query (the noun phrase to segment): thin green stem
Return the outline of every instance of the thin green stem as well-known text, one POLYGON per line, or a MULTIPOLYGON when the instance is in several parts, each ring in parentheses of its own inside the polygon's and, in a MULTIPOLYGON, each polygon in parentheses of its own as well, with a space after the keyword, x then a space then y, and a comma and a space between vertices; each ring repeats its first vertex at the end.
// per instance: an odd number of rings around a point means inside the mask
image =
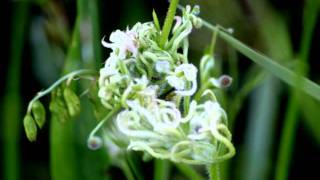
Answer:
POLYGON ((204 92, 207 88, 208 90, 208 88, 211 84, 210 81, 206 81, 205 84, 201 85, 201 86, 197 92, 194 97, 195 100, 198 101, 200 100, 201 96, 204 92))
POLYGON ((219 27, 217 27, 215 31, 213 33, 210 46, 209 48, 209 52, 210 54, 214 52, 215 47, 216 43, 219 30, 219 27))
POLYGON ((39 99, 44 96, 50 93, 57 87, 63 83, 65 81, 73 78, 77 76, 84 75, 91 75, 89 74, 96 75, 97 73, 97 72, 93 70, 85 69, 81 69, 83 70, 77 70, 72 72, 68 74, 67 74, 59 79, 53 84, 50 87, 43 91, 38 92, 37 94, 29 103, 27 111, 28 112, 30 113, 32 108, 32 104, 39 99))
POLYGON ((135 180, 134 176, 128 164, 125 160, 121 160, 121 168, 125 175, 127 180, 135 180))
POLYGON ((89 138, 94 136, 97 132, 104 124, 105 123, 114 115, 121 109, 121 105, 119 104, 114 107, 116 108, 111 109, 113 110, 109 112, 98 124, 91 132, 89 136, 89 138))
POLYGON ((203 180, 204 178, 194 169, 188 165, 180 163, 176 163, 175 165, 183 175, 189 179, 196 180, 203 180))
POLYGON ((154 174, 154 178, 152 179, 157 180, 165 180, 169 179, 169 175, 170 165, 169 161, 166 160, 156 159, 154 161, 154 169, 155 167, 154 174))
POLYGON ((142 175, 140 170, 139 167, 140 167, 139 164, 138 165, 134 158, 134 154, 133 154, 129 152, 127 153, 126 154, 126 161, 132 171, 133 175, 135 176, 137 180, 144 180, 143 175, 142 175))
POLYGON ((171 29, 175 14, 176 14, 176 10, 179 3, 179 0, 171 0, 169 8, 167 14, 162 30, 160 39, 160 43, 159 44, 161 48, 163 48, 168 39, 171 29))
POLYGON ((220 168, 218 163, 214 163, 214 164, 207 166, 207 167, 209 174, 210 180, 220 180, 220 168))
POLYGON ((298 119, 297 117, 298 113, 297 108, 298 110, 298 100, 296 92, 291 92, 291 98, 289 102, 289 106, 287 110, 285 121, 281 137, 276 168, 276 174, 275 179, 278 180, 283 180, 287 179, 288 175, 289 166, 293 148, 294 142, 295 133, 297 126, 298 119))

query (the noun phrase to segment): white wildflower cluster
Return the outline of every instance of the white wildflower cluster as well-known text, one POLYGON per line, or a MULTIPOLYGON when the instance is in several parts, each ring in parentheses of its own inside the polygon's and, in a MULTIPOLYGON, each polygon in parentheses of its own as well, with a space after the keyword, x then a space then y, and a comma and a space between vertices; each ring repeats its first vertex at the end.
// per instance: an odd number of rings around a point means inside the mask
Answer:
POLYGON ((231 143, 231 135, 226 125, 226 115, 224 111, 216 100, 212 91, 205 91, 204 95, 211 97, 201 102, 192 100, 185 116, 181 114, 182 104, 186 98, 190 98, 198 91, 197 80, 197 68, 193 65, 188 63, 188 44, 187 39, 193 27, 200 28, 202 21, 196 16, 199 12, 199 8, 187 6, 182 17, 177 16, 175 25, 172 30, 172 35, 163 48, 159 47, 159 40, 161 32, 152 22, 144 23, 138 23, 131 28, 124 31, 117 30, 111 34, 109 41, 102 40, 103 46, 113 49, 104 66, 100 71, 99 86, 99 96, 104 106, 110 110, 121 104, 121 110, 115 117, 115 125, 120 133, 128 139, 128 149, 145 152, 156 158, 167 159, 177 162, 192 164, 210 164, 231 157, 234 153, 234 149, 231 143))

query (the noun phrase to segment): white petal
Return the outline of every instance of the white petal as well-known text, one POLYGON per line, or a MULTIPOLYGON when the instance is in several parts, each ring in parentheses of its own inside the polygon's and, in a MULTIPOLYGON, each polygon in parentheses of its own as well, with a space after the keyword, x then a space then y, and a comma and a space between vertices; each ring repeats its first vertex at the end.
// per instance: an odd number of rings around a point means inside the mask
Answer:
POLYGON ((182 64, 176 68, 175 72, 183 72, 185 77, 188 81, 194 81, 197 77, 197 68, 192 64, 182 64))
POLYGON ((169 73, 170 71, 170 63, 168 61, 160 60, 161 61, 156 61, 155 66, 155 70, 160 73, 169 73))
POLYGON ((182 79, 175 76, 168 76, 167 79, 168 83, 177 90, 184 90, 185 86, 185 83, 182 79))

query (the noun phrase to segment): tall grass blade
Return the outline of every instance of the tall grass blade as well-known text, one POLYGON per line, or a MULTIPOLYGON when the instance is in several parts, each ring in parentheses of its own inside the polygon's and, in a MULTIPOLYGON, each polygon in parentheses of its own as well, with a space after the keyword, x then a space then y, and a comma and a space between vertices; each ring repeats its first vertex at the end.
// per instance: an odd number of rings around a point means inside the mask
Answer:
POLYGON ((29 15, 29 4, 26 2, 16 2, 12 5, 14 5, 12 17, 11 34, 10 59, 7 79, 5 92, 4 96, 3 103, 1 103, 3 126, 2 125, 3 139, 3 147, 4 147, 2 156, 3 158, 3 178, 6 180, 16 180, 20 179, 20 145, 19 147, 20 139, 20 128, 22 125, 22 119, 20 113, 21 107, 20 84, 21 65, 22 59, 23 49, 27 26, 29 15))
MULTIPOLYGON (((280 141, 280 145, 277 162, 276 169, 275 180, 284 180, 288 178, 291 159, 292 154, 294 146, 294 140, 296 136, 296 131, 300 112, 299 107, 299 99, 303 97, 300 93, 300 89, 296 87, 291 89, 290 95, 291 97, 288 103, 288 107, 285 118, 284 125, 280 141)), ((304 26, 300 51, 300 60, 301 64, 306 64, 306 67, 302 66, 298 67, 296 71, 301 76, 298 76, 296 81, 298 86, 303 83, 301 77, 306 76, 308 72, 307 61, 309 54, 310 47, 312 38, 313 30, 315 26, 318 13, 320 9, 319 6, 319 2, 315 0, 305 0, 304 16, 303 21, 304 26)))
MULTIPOLYGON (((276 62, 270 58, 255 51, 244 44, 230 35, 224 32, 220 31, 219 33, 220 37, 226 41, 227 43, 247 57, 275 76, 292 86, 293 86, 299 89, 303 92, 315 98, 320 101, 320 86, 317 84, 304 77, 300 77, 301 81, 297 87, 297 81, 298 75, 292 71, 276 62)), ((204 25, 213 31, 215 31, 216 27, 205 21, 204 20, 204 25)))
MULTIPOLYGON (((75 131, 75 121, 69 121, 62 123, 54 116, 52 116, 50 127, 50 152, 51 178, 54 180, 75 180, 80 179, 80 172, 77 160, 76 140, 75 131)), ((81 60, 80 34, 79 30, 80 28, 80 22, 81 18, 79 14, 79 6, 78 8, 77 17, 70 45, 66 59, 65 66, 63 70, 63 75, 79 68, 81 60)), ((80 2, 78 0, 78 7, 80 2)))

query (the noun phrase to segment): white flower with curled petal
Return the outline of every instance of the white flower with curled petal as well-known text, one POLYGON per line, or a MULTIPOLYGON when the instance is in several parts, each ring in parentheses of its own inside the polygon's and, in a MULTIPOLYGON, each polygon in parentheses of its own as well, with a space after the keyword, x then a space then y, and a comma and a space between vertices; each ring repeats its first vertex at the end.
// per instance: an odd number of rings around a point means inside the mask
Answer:
POLYGON ((125 59, 127 55, 128 52, 131 52, 134 57, 137 55, 138 49, 136 41, 136 33, 133 32, 128 30, 125 32, 118 30, 114 31, 116 32, 111 33, 110 38, 111 39, 109 39, 111 43, 106 42, 103 37, 101 42, 104 47, 111 48, 116 55, 121 59, 125 59))
POLYGON ((155 123, 154 130, 156 131, 165 133, 166 130, 172 131, 172 129, 175 129, 179 127, 181 120, 181 114, 179 110, 177 109, 175 104, 171 102, 157 99, 157 105, 156 105, 153 107, 151 107, 155 116, 156 120, 156 125, 155 123))
POLYGON ((176 89, 176 93, 182 96, 190 96, 194 94, 196 92, 197 88, 197 69, 194 65, 190 64, 181 64, 180 66, 176 67, 175 72, 167 77, 167 80, 169 84, 170 85, 176 89), (188 87, 189 82, 191 83, 191 87, 188 87))
POLYGON ((188 137, 193 140, 210 139, 211 133, 217 131, 217 125, 225 115, 225 112, 217 102, 209 101, 207 101, 203 104, 199 105, 195 108, 195 112, 190 112, 194 114, 193 115, 190 120, 189 123, 190 131, 188 137))
POLYGON ((168 76, 167 79, 168 83, 177 90, 184 90, 186 85, 184 84, 186 84, 184 80, 175 76, 168 76))

